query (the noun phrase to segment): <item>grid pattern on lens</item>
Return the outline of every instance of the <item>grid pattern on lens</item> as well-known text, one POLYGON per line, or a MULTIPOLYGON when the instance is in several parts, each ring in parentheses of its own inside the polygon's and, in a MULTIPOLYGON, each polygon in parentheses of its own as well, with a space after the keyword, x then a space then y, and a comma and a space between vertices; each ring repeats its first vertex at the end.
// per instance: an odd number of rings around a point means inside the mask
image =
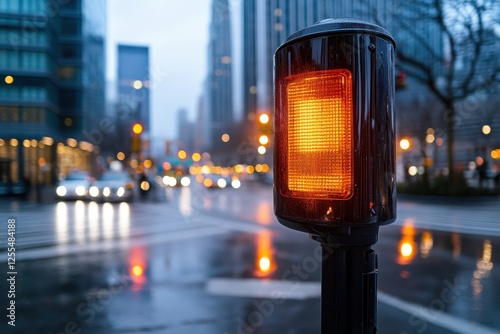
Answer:
POLYGON ((346 70, 331 70, 320 72, 311 72, 290 77, 287 87, 288 115, 288 191, 305 194, 309 197, 324 197, 338 199, 347 199, 352 195, 353 185, 353 121, 352 88, 351 73, 346 70))

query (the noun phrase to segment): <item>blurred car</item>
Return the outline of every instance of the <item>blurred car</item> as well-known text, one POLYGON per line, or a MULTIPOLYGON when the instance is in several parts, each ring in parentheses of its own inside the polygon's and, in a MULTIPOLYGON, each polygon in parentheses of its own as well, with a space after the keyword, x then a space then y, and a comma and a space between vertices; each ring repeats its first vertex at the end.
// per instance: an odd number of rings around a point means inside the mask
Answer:
POLYGON ((213 174, 208 174, 204 175, 203 185, 207 188, 211 188, 212 189, 216 188, 223 189, 227 187, 228 188, 232 188, 236 189, 240 188, 241 184, 240 180, 235 176, 225 176, 213 174))
POLYGON ((189 176, 180 174, 182 175, 169 176, 169 175, 164 176, 161 180, 161 183, 166 186, 175 187, 187 187, 191 184, 191 180, 189 176))
POLYGON ((57 198, 67 200, 84 199, 88 193, 91 183, 92 179, 86 172, 80 171, 72 171, 63 179, 59 181, 59 184, 56 189, 56 194, 57 198))
POLYGON ((111 201, 132 201, 134 196, 134 183, 129 174, 124 171, 108 171, 103 173, 101 177, 91 185, 88 191, 88 198, 92 200, 111 201))

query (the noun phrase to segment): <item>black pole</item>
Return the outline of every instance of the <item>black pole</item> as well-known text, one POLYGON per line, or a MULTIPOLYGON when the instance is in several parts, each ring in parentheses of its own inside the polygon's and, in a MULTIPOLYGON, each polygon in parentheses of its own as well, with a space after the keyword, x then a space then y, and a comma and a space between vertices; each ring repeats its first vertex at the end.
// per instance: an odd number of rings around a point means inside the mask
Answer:
POLYGON ((348 228, 339 233, 327 236, 310 236, 315 240, 321 243, 322 251, 321 309, 321 334, 373 334, 377 332, 377 275, 378 267, 377 254, 370 248, 378 240, 378 226, 372 226, 368 228, 348 228))

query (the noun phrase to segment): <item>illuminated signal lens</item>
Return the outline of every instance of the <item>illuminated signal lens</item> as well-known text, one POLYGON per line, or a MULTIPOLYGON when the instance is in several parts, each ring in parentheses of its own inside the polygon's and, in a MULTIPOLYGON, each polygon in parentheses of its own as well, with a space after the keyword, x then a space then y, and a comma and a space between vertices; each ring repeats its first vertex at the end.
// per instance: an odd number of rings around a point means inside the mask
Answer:
POLYGON ((132 128, 133 133, 138 135, 142 133, 143 129, 143 126, 139 123, 135 123, 132 128))
POLYGON ((297 197, 343 199, 349 199, 353 193, 353 116, 352 83, 351 73, 343 68, 318 72, 311 72, 293 75, 285 79, 285 99, 288 105, 288 170, 286 195, 297 197))

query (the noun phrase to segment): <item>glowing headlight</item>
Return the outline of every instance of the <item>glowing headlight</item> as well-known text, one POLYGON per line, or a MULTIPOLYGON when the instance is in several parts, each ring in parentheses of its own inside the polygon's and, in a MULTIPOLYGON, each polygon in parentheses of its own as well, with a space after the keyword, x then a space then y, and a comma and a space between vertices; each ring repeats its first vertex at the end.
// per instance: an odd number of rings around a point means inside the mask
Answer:
POLYGON ((108 197, 111 195, 111 191, 109 187, 105 187, 103 190, 103 196, 108 197))
POLYGON ((89 190, 89 192, 90 196, 95 197, 97 197, 99 194, 99 190, 96 186, 92 186, 89 190))
POLYGON ((219 188, 225 188, 227 184, 226 180, 222 179, 218 179, 217 184, 219 188))
POLYGON ((62 186, 58 186, 56 190, 56 194, 61 197, 65 196, 67 194, 67 190, 66 187, 62 186))
POLYGON ((77 187, 76 187, 75 191, 76 195, 81 196, 85 195, 86 191, 85 187, 83 186, 79 186, 77 187))
POLYGON ((169 181, 170 177, 168 176, 164 176, 162 179, 163 184, 165 185, 169 185, 169 181))
POLYGON ((175 187, 177 185, 177 181, 174 177, 170 177, 168 181, 168 185, 172 187, 175 187))
POLYGON ((181 180, 181 185, 185 187, 189 186, 190 184, 190 180, 189 178, 185 176, 185 178, 184 176, 181 180))
POLYGON ((125 189, 123 187, 119 187, 117 191, 117 195, 118 197, 122 197, 125 193, 125 189))
POLYGON ((241 184, 241 181, 239 179, 235 179, 233 180, 232 180, 231 184, 233 188, 237 189, 240 188, 241 184))

